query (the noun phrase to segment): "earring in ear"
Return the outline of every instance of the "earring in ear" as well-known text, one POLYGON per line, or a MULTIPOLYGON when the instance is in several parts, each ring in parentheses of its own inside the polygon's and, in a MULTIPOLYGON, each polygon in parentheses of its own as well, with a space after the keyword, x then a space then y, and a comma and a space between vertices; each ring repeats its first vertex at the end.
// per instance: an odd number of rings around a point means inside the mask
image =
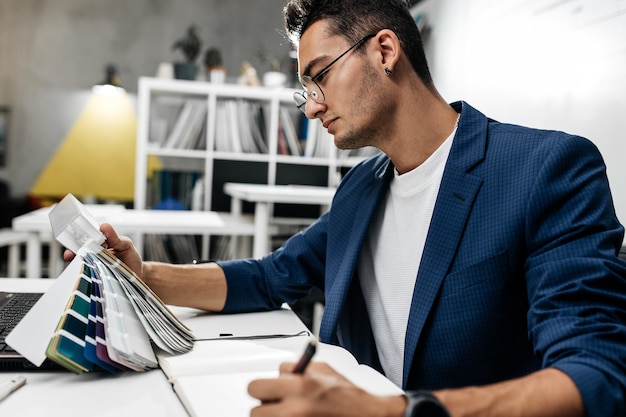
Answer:
POLYGON ((385 68, 385 71, 384 69, 386 75, 389 76, 393 75, 393 71, 391 69, 387 68, 385 68))

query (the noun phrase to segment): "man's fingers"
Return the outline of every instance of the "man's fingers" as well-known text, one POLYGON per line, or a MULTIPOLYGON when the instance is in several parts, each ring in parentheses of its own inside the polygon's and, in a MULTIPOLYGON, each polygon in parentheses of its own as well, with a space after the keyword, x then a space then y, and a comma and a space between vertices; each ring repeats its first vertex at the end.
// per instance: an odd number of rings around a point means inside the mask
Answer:
MULTIPOLYGON (((306 369, 305 374, 320 376, 328 376, 340 380, 344 381, 348 381, 344 376, 339 373, 326 362, 318 362, 312 361, 306 369)), ((281 375, 286 374, 292 373, 296 363, 289 362, 285 362, 280 364, 279 370, 281 375)))
POLYGON ((279 373, 281 374, 285 374, 292 373, 294 368, 295 368, 296 363, 294 362, 284 362, 279 365, 279 373))
POLYGON ((278 378, 266 379, 258 379, 251 382, 248 386, 248 392, 251 396, 260 400, 263 402, 272 402, 277 401, 294 392, 299 380, 301 385, 301 376, 285 374, 278 378))
POLYGON ((270 403, 264 403, 261 405, 253 408, 250 412, 250 417, 278 417, 281 415, 281 411, 284 411, 282 405, 270 403))
POLYGON ((108 248, 115 248, 120 245, 121 240, 117 233, 111 224, 107 223, 102 223, 100 227, 100 231, 104 234, 108 248))
POLYGON ((63 253, 63 257, 64 261, 68 262, 72 260, 74 258, 75 254, 71 251, 69 249, 65 249, 63 253))

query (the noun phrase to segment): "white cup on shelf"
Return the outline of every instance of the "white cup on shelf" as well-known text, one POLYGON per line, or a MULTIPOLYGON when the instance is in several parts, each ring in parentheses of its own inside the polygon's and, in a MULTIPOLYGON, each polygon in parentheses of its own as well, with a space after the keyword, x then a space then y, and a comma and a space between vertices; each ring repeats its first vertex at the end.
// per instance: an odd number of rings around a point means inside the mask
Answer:
POLYGON ((158 67, 156 74, 157 79, 158 78, 167 79, 173 79, 174 77, 174 73, 173 64, 169 62, 161 62, 158 67))
POLYGON ((263 85, 267 87, 281 87, 285 86, 288 77, 284 73, 276 71, 269 71, 264 73, 262 79, 263 77, 263 85))

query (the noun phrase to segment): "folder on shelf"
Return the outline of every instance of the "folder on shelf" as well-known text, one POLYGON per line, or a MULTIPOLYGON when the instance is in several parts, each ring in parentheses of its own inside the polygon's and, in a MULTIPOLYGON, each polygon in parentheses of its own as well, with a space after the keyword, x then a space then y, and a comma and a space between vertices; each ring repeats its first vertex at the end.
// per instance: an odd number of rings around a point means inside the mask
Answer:
POLYGON ((163 146, 164 148, 175 149, 194 149, 201 133, 203 127, 206 123, 206 118, 208 106, 206 99, 187 99, 183 105, 174 125, 168 136, 163 146))
POLYGON ((284 138, 285 136, 288 152, 288 154, 296 156, 300 156, 302 152, 294 122, 293 123, 292 117, 286 107, 280 107, 280 122, 279 126, 284 130, 284 138))
POLYGON ((158 367, 155 347, 171 354, 186 353, 193 348, 194 338, 191 330, 177 318, 171 310, 121 261, 100 245, 104 240, 97 223, 84 207, 73 195, 69 194, 52 209, 49 216, 55 238, 76 255, 52 286, 7 337, 7 342, 36 366, 40 366, 47 357, 73 372, 80 373, 96 370, 105 370, 113 372, 118 369, 142 371, 158 367))
POLYGON ((171 131, 170 131, 166 141, 163 148, 177 148, 182 140, 183 135, 185 130, 189 125, 190 120, 194 109, 194 104, 192 100, 187 100, 182 107, 182 108, 171 131))

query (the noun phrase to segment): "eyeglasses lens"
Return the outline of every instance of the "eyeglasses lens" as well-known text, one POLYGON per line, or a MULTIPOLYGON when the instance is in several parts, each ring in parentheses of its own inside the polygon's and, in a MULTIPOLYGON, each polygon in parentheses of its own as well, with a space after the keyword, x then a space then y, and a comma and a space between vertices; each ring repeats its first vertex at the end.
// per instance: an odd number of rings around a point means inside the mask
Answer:
POLYGON ((295 93, 294 95, 294 99, 298 108, 304 112, 305 110, 307 98, 310 98, 314 101, 318 103, 324 103, 324 97, 323 93, 315 81, 314 81, 308 76, 303 76, 301 81, 305 89, 304 91, 295 93))

